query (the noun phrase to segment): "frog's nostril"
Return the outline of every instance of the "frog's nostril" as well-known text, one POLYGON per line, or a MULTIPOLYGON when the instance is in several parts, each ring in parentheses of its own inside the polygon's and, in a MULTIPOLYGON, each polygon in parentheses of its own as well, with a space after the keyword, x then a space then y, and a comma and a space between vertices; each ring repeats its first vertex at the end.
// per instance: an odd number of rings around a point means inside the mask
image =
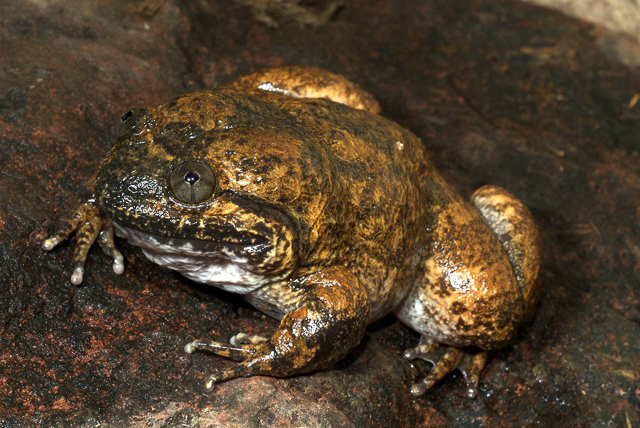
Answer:
POLYGON ((133 112, 134 111, 130 110, 123 114, 123 116, 121 118, 121 122, 125 122, 126 121, 133 116, 133 112))
POLYGON ((176 199, 183 203, 192 205, 201 203, 209 199, 214 193, 216 182, 214 173, 210 166, 203 162, 198 160, 189 160, 179 164, 172 170, 169 181, 170 185, 170 189, 176 199))

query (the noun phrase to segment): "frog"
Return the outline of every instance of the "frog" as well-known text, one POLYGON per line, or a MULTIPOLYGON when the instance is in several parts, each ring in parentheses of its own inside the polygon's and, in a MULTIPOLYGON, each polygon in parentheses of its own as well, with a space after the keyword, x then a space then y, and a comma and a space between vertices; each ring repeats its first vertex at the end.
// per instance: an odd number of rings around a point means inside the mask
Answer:
POLYGON ((432 369, 409 387, 412 395, 421 396, 454 369, 463 372, 467 397, 474 398, 490 352, 511 344, 519 325, 531 318, 541 294, 542 250, 540 232, 530 211, 517 197, 501 187, 485 184, 466 199, 439 174, 418 135, 382 116, 380 105, 373 96, 340 74, 310 66, 285 66, 256 71, 213 89, 200 89, 179 96, 158 107, 127 110, 118 121, 116 142, 57 231, 41 243, 47 252, 76 233, 71 283, 82 284, 88 252, 96 241, 113 261, 114 273, 123 274, 125 264, 113 236, 124 237, 154 263, 179 272, 188 279, 242 295, 256 309, 280 321, 271 336, 236 334, 227 341, 199 339, 186 343, 185 352, 205 351, 237 361, 231 368, 213 370, 204 385, 209 392, 222 381, 255 375, 285 377, 328 369, 361 343, 368 325, 391 313, 421 337, 417 345, 404 351, 404 358, 430 361, 432 369))

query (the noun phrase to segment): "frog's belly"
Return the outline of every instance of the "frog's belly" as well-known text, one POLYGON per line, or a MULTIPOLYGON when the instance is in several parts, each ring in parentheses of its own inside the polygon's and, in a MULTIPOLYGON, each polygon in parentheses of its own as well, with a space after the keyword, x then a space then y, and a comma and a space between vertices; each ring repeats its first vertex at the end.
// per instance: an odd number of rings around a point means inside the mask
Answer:
POLYGON ((163 237, 124 227, 114 223, 118 236, 125 237, 131 245, 140 247, 147 258, 158 265, 180 272, 184 276, 194 281, 218 287, 233 293, 245 294, 254 291, 266 284, 282 278, 278 276, 268 275, 252 272, 247 258, 242 256, 241 252, 231 246, 217 245, 215 250, 198 248, 198 244, 188 240, 163 237))

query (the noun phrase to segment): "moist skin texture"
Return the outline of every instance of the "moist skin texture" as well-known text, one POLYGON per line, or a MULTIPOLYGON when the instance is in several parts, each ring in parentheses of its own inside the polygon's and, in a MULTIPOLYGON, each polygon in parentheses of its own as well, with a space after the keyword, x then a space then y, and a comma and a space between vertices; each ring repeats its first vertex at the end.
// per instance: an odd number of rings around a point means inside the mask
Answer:
POLYGON ((510 342, 520 322, 531 315, 540 294, 541 258, 539 233, 527 208, 506 190, 491 185, 480 188, 468 202, 454 191, 432 167, 417 136, 379 115, 380 107, 373 97, 341 76, 314 67, 280 67, 243 76, 227 86, 184 94, 160 107, 127 111, 120 119, 117 142, 85 189, 69 218, 42 246, 49 251, 75 231, 77 236, 72 283, 81 283, 88 250, 96 240, 113 259, 115 273, 125 270, 114 240, 114 231, 142 249, 151 261, 178 271, 193 280, 242 294, 256 308, 282 321, 276 332, 268 338, 238 334, 228 343, 199 340, 187 344, 186 351, 206 350, 242 361, 229 370, 215 370, 205 385, 210 390, 219 381, 250 375, 288 376, 329 367, 359 343, 369 323, 391 312, 422 336, 419 345, 404 352, 407 359, 422 358, 435 363, 430 375, 411 386, 412 394, 421 395, 454 368, 464 370, 470 398, 475 396, 480 373, 489 352, 510 342))

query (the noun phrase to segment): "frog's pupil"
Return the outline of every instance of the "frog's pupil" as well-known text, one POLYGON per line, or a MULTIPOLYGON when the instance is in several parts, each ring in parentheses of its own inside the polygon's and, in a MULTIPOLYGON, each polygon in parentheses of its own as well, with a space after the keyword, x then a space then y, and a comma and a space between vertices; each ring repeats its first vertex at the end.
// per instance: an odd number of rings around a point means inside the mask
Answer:
POLYGON ((200 178, 200 176, 194 171, 190 171, 185 175, 184 179, 186 182, 192 185, 194 185, 200 178))
POLYGON ((130 118, 133 114, 132 110, 128 111, 121 117, 121 121, 124 122, 130 118))

